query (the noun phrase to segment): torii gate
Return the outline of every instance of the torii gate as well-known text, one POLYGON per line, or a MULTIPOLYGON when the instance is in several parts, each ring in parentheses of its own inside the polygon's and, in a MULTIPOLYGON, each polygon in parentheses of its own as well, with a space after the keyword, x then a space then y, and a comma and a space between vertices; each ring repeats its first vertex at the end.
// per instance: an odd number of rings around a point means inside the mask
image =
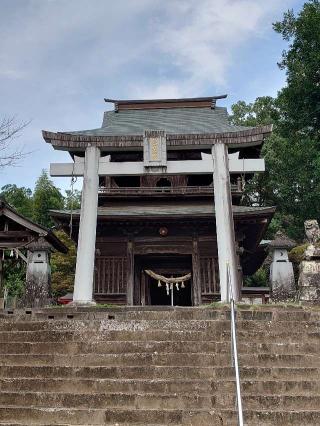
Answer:
POLYGON ((221 302, 229 301, 229 291, 227 287, 227 269, 229 268, 230 278, 234 297, 238 300, 240 296, 240 287, 238 280, 235 238, 231 196, 230 173, 248 173, 263 172, 265 168, 264 159, 239 159, 233 155, 228 156, 228 146, 221 141, 214 141, 210 155, 205 153, 202 160, 172 161, 167 161, 166 136, 163 131, 145 131, 144 138, 144 162, 110 162, 110 156, 101 157, 100 148, 92 144, 88 144, 85 149, 85 157, 75 157, 74 163, 54 163, 50 165, 50 176, 59 177, 83 176, 83 184, 78 243, 76 269, 73 299, 74 304, 93 304, 93 283, 95 252, 98 199, 99 176, 131 176, 149 174, 173 175, 188 174, 206 174, 213 173, 214 199, 220 282, 221 302))

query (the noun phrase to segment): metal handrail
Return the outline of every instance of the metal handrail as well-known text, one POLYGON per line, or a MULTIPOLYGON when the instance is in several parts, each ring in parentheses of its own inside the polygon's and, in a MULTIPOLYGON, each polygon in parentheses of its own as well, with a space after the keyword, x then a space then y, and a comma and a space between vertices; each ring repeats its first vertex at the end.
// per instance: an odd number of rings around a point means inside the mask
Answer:
POLYGON ((244 426, 243 417, 243 413, 241 392, 240 377, 238 360, 237 339, 237 335, 235 315, 235 303, 232 286, 230 274, 229 264, 227 264, 227 282, 228 286, 229 296, 231 315, 231 349, 232 365, 235 369, 236 383, 236 396, 238 416, 238 426, 244 426))

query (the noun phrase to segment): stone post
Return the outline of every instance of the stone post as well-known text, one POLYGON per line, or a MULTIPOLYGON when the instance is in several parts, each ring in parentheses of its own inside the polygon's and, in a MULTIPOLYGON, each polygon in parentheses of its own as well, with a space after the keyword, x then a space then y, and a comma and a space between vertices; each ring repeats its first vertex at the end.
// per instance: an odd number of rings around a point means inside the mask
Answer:
POLYGON ((219 263, 220 290, 221 294, 221 301, 225 302, 229 301, 229 290, 227 287, 227 265, 229 265, 230 276, 234 299, 239 301, 240 295, 240 290, 238 281, 236 248, 231 193, 227 146, 223 142, 218 142, 212 146, 212 154, 214 165, 213 179, 214 185, 214 198, 216 225, 217 242, 219 263))
POLYGON ((95 253, 96 233, 97 217, 98 197, 99 177, 98 172, 100 153, 99 147, 91 146, 87 146, 85 154, 84 174, 82 194, 81 207, 81 211, 78 242, 75 281, 73 299, 73 304, 90 304, 94 303, 93 298, 93 280, 95 253))

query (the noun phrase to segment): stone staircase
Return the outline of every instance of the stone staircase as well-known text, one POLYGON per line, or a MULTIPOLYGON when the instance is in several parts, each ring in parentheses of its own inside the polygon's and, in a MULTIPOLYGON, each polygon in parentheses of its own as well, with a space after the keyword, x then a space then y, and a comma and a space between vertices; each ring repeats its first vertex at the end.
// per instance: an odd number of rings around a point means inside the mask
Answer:
MULTIPOLYGON (((39 311, 6 311, 0 314, 0 425, 192 425, 196 426, 217 425, 236 426, 234 373, 230 361, 230 312, 223 308, 119 308, 109 309, 95 308, 85 309, 58 308, 39 311)), ((265 307, 255 310, 241 308, 238 312, 238 344, 245 424, 250 426, 289 425, 320 425, 320 310, 313 309, 265 307)))

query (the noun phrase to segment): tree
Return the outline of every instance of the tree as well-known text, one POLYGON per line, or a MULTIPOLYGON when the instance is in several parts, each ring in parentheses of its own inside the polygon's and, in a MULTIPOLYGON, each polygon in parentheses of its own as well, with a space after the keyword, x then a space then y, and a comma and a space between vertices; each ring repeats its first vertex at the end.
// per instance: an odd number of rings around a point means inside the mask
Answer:
POLYGON ((277 131, 283 139, 283 145, 277 150, 273 147, 273 153, 270 157, 274 167, 274 175, 277 179, 278 198, 281 202, 282 211, 292 216, 292 223, 296 233, 303 234, 303 221, 309 218, 320 219, 320 149, 319 145, 320 139, 320 6, 319 0, 312 0, 305 3, 296 17, 291 9, 285 13, 282 21, 274 23, 273 27, 289 44, 288 49, 283 52, 282 60, 279 64, 280 68, 286 70, 287 84, 278 94, 276 102, 280 112, 277 131), (282 155, 278 155, 278 150, 282 149, 282 155))
POLYGON ((280 111, 276 103, 275 99, 269 96, 262 97, 258 97, 253 103, 248 104, 243 101, 239 101, 231 106, 232 113, 230 117, 232 123, 236 125, 249 126, 261 126, 271 124, 277 125, 279 119, 280 111))
POLYGON ((43 225, 48 227, 52 227, 53 223, 49 213, 49 209, 63 209, 64 205, 64 198, 60 191, 53 183, 49 178, 47 173, 44 169, 42 172, 36 183, 33 198, 33 206, 34 210, 33 217, 36 222, 43 225))
POLYGON ((259 205, 269 205, 273 204, 277 206, 277 213, 270 229, 277 230, 276 226, 281 228, 292 237, 298 240, 303 238, 303 221, 309 218, 320 219, 320 59, 320 5, 319 0, 306 1, 297 17, 291 9, 285 13, 282 21, 273 24, 275 31, 282 35, 283 39, 288 42, 288 49, 284 51, 279 67, 286 71, 287 83, 275 99, 268 97, 257 98, 255 102, 248 104, 242 101, 232 106, 232 121, 236 124, 252 126, 274 123, 274 134, 267 140, 262 149, 262 154, 266 161, 266 174, 255 177, 246 187, 245 201, 259 205))
POLYGON ((66 195, 65 198, 65 206, 64 204, 65 209, 70 210, 80 209, 81 203, 81 191, 74 189, 73 192, 70 190, 65 190, 66 195))
POLYGON ((13 165, 17 163, 16 162, 28 154, 24 152, 23 149, 18 148, 14 149, 13 144, 14 140, 20 135, 22 130, 30 123, 28 122, 18 123, 14 117, 9 118, 3 118, 0 122, 0 169, 6 166, 13 165))
POLYGON ((243 200, 244 204, 264 206, 265 205, 277 205, 277 212, 271 226, 269 236, 272 237, 274 232, 281 228, 293 238, 298 240, 303 238, 303 221, 311 217, 319 218, 320 208, 320 160, 318 150, 314 140, 295 136, 293 131, 291 137, 287 136, 282 121, 282 113, 281 104, 277 98, 262 97, 249 104, 241 101, 232 106, 232 112, 231 119, 234 124, 255 126, 267 124, 274 124, 274 130, 272 136, 268 138, 262 149, 262 155, 266 162, 266 172, 255 176, 246 186, 243 200))
POLYGON ((7 184, 1 188, 0 197, 4 197, 6 201, 20 213, 28 218, 32 219, 33 213, 33 207, 32 192, 30 188, 21 187, 17 187, 17 185, 13 184, 7 184))
POLYGON ((76 248, 75 244, 67 235, 64 231, 56 231, 55 233, 60 240, 68 247, 68 253, 64 254, 57 252, 51 255, 51 264, 52 272, 51 281, 52 293, 54 297, 58 297, 64 295, 69 292, 73 291, 74 278, 75 274, 76 258, 76 248))
POLYGON ((283 130, 288 136, 305 137, 316 139, 319 143, 320 135, 320 20, 320 5, 319 0, 312 0, 305 3, 299 14, 295 16, 293 10, 290 10, 285 13, 282 21, 273 24, 275 31, 282 35, 282 38, 290 44, 288 50, 284 51, 282 55, 282 61, 278 64, 280 68, 286 70, 287 80, 287 85, 278 93, 278 100, 281 110, 281 119, 283 130))

